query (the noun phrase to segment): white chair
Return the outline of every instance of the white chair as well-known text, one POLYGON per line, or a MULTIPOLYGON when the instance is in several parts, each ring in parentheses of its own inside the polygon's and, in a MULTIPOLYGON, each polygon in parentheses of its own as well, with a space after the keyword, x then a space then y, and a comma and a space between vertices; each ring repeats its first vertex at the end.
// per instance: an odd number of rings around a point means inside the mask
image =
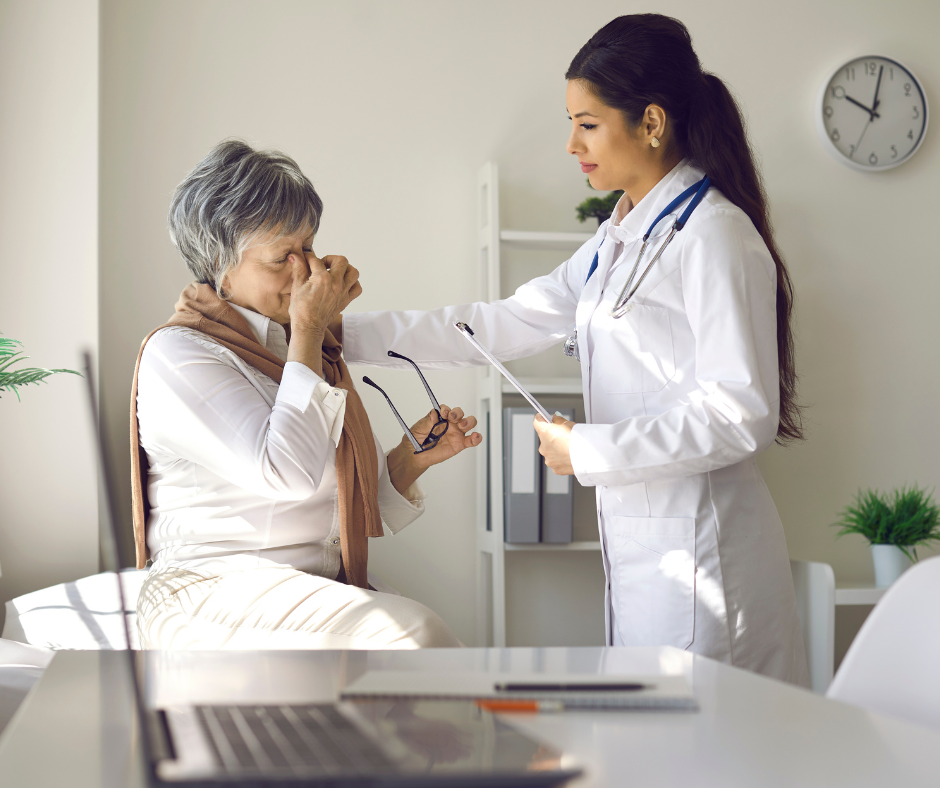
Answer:
POLYGON ((835 615, 835 582, 834 573, 830 565, 818 562, 792 561, 790 563, 796 597, 797 607, 807 654, 811 688, 820 695, 825 693, 833 678, 835 615))
POLYGON ((4 639, 0 639, 0 734, 2 732, 52 659, 54 651, 4 639))
POLYGON ((828 692, 827 697, 940 730, 940 556, 916 563, 895 582, 870 614, 848 651, 828 692))
MULTIPOLYGON (((90 650, 126 648, 124 624, 121 614, 117 587, 113 573, 107 572, 31 592, 6 602, 6 619, 2 634, 3 638, 55 650, 90 650)), ((126 569, 121 572, 133 648, 137 648, 136 602, 148 570, 126 569)))

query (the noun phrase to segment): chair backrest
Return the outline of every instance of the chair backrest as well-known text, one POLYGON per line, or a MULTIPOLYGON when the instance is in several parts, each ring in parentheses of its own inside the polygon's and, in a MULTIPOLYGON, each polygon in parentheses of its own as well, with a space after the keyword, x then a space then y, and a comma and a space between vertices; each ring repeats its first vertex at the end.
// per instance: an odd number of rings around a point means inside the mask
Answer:
POLYGON ((796 597, 797 608, 806 647, 811 689, 815 692, 824 694, 833 678, 835 613, 835 580, 833 571, 830 565, 823 563, 791 560, 790 563, 796 597))
POLYGON ((828 697, 940 730, 940 555, 917 563, 902 575, 874 608, 849 649, 828 692, 828 697))

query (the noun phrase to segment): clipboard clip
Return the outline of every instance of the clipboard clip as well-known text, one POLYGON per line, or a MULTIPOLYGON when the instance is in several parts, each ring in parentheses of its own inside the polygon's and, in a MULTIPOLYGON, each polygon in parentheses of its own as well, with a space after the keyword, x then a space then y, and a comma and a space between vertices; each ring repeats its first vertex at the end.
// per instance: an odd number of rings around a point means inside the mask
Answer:
POLYGON ((547 423, 551 424, 553 420, 548 412, 521 384, 488 349, 484 348, 475 337, 472 329, 466 322, 456 321, 453 325, 506 379, 526 400, 547 423))

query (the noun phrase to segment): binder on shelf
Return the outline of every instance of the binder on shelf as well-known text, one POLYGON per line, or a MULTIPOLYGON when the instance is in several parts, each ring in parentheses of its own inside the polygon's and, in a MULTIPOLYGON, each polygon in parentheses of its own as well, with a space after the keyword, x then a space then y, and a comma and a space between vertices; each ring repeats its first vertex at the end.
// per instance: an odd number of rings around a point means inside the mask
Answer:
MULTIPOLYGON (((568 543, 573 542, 574 476, 558 476, 544 463, 544 459, 539 456, 542 473, 541 526, 541 541, 547 543, 568 543)), ((567 421, 575 421, 575 408, 557 410, 567 421)))
POLYGON ((534 408, 508 407, 503 409, 504 540, 510 543, 538 543, 540 539, 541 467, 538 436, 533 425, 535 414, 534 408))

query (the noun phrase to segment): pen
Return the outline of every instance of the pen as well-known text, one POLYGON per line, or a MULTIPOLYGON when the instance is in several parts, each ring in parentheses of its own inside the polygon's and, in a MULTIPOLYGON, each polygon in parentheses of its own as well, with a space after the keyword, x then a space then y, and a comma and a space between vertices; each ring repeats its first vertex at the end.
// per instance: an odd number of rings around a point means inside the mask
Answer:
POLYGON ((557 701, 548 701, 496 699, 478 699, 474 702, 480 709, 493 713, 528 713, 564 711, 564 704, 557 701))
POLYGON ((634 682, 629 683, 593 684, 530 683, 497 683, 493 688, 498 692, 582 692, 637 691, 653 688, 649 685, 634 682))

